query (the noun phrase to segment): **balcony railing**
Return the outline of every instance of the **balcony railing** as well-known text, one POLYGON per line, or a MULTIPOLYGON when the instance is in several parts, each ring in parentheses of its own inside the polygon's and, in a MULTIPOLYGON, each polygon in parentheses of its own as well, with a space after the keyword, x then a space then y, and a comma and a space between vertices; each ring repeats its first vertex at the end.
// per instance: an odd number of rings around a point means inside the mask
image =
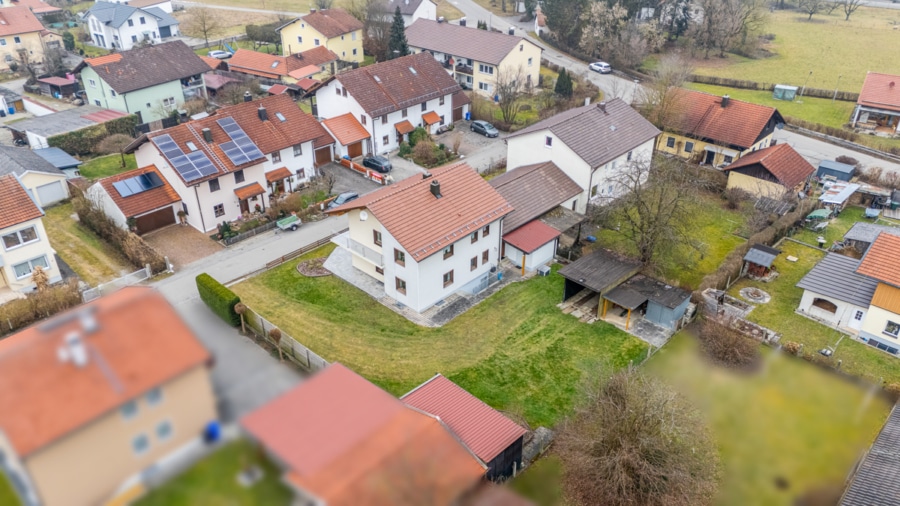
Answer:
POLYGON ((381 254, 366 246, 352 239, 349 239, 349 249, 353 252, 371 262, 378 267, 383 267, 383 258, 381 254))
POLYGON ((457 73, 467 74, 469 75, 473 75, 474 71, 472 66, 463 64, 457 64, 455 68, 457 73))

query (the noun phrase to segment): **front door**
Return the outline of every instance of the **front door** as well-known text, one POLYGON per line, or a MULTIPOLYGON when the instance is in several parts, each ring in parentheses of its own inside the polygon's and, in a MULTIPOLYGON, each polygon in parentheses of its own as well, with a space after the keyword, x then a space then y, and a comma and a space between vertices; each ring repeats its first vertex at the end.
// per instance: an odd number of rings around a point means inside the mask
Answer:
POLYGON ((714 163, 715 156, 715 152, 711 151, 707 151, 704 163, 706 164, 713 165, 714 163))
POLYGON ((849 327, 858 330, 860 330, 863 321, 865 317, 865 312, 861 310, 854 310, 854 313, 851 318, 848 324, 849 327))
POLYGON ((246 200, 241 200, 239 201, 240 205, 241 214, 248 213, 249 213, 250 210, 249 201, 245 199, 246 200))

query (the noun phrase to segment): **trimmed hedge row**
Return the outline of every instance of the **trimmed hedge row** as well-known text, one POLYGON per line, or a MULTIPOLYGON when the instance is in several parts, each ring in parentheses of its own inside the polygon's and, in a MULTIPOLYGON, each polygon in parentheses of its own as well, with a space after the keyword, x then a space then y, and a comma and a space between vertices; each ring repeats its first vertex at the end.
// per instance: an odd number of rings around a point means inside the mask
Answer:
MULTIPOLYGON (((746 80, 740 80, 711 76, 692 74, 687 79, 692 82, 720 86, 761 91, 772 91, 776 84, 762 83, 746 80)), ((859 93, 839 90, 835 95, 835 90, 830 90, 806 87, 803 91, 803 96, 829 99, 836 98, 837 100, 854 102, 858 101, 859 93)))
POLYGON ((50 147, 57 147, 74 156, 81 156, 95 153, 100 142, 109 136, 115 134, 123 134, 133 138, 135 128, 138 123, 136 115, 123 116, 103 123, 64 134, 48 137, 47 142, 50 147))
POLYGON ((212 311, 230 325, 236 327, 240 325, 240 317, 234 310, 234 306, 241 301, 239 296, 216 280, 208 274, 202 273, 196 277, 197 288, 201 299, 212 311))
POLYGON ((77 214, 80 222, 118 250, 137 268, 142 268, 146 265, 150 265, 152 273, 156 274, 167 269, 166 258, 153 248, 140 237, 132 232, 122 229, 95 203, 83 197, 77 197, 72 200, 73 208, 77 214))

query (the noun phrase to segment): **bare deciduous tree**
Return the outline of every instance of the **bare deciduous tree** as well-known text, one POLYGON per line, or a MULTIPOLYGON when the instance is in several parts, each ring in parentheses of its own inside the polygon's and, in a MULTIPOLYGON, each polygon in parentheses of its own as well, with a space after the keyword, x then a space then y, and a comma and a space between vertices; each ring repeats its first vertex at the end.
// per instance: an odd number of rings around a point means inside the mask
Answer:
POLYGON ((233 308, 236 314, 238 314, 241 322, 242 334, 246 334, 246 329, 244 315, 247 309, 246 305, 240 302, 238 302, 233 308))
POLYGON ((218 12, 212 8, 204 7, 194 7, 189 10, 187 19, 182 25, 182 31, 186 34, 198 38, 203 38, 205 41, 205 46, 209 48, 209 38, 219 32, 223 27, 223 22, 218 12))
POLYGON ((280 345, 282 337, 282 333, 280 329, 276 328, 271 328, 268 332, 269 337, 271 338, 275 345, 278 351, 279 356, 279 360, 283 362, 283 354, 282 349, 280 345))
POLYGON ((504 122, 510 124, 514 123, 521 109, 521 99, 525 91, 524 69, 520 66, 516 68, 507 68, 498 72, 496 78, 494 88, 494 93, 498 98, 498 103, 504 122))
POLYGON ((845 15, 845 21, 849 21, 851 15, 861 6, 865 4, 862 0, 844 0, 839 3, 845 15))
POLYGON ((704 50, 707 59, 711 50, 719 50, 719 56, 724 56, 725 52, 732 49, 739 37, 747 37, 760 31, 766 22, 766 10, 765 0, 698 0, 697 4, 703 13, 699 23, 695 24, 691 31, 693 37, 698 46, 704 50))
POLYGON ((680 88, 692 73, 693 69, 690 59, 679 53, 671 53, 662 57, 656 71, 655 79, 645 84, 638 90, 643 114, 650 122, 660 128, 670 127, 673 115, 677 113, 676 106, 680 88))
POLYGON ((334 3, 334 0, 315 0, 315 5, 317 9, 322 10, 331 9, 334 3))
POLYGON ((812 16, 820 12, 825 6, 825 4, 830 0, 800 0, 798 4, 798 9, 807 14, 808 14, 808 20, 811 20, 812 16))
POLYGON ((390 35, 391 17, 392 13, 385 7, 386 3, 381 0, 352 0, 346 9, 349 13, 363 23, 364 50, 368 54, 375 56, 376 61, 384 61, 389 59, 388 50, 390 35))
POLYGON ((564 484, 568 497, 581 504, 671 506, 711 504, 715 495, 718 464, 716 451, 708 432, 696 411, 681 396, 659 381, 643 375, 634 367, 611 374, 601 371, 583 387, 582 400, 574 415, 564 422, 557 441, 557 448, 565 467, 564 484))

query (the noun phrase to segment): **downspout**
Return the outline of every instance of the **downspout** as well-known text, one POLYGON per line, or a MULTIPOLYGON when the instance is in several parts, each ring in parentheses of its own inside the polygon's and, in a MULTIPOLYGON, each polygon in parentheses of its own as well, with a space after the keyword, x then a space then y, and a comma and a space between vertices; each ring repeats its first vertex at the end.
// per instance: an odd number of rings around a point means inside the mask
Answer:
POLYGON ((195 191, 195 196, 198 206, 198 210, 201 220, 201 225, 203 229, 204 234, 207 230, 205 227, 205 221, 204 221, 202 208, 199 201, 198 191, 197 189, 199 185, 194 185, 193 187, 195 191))

